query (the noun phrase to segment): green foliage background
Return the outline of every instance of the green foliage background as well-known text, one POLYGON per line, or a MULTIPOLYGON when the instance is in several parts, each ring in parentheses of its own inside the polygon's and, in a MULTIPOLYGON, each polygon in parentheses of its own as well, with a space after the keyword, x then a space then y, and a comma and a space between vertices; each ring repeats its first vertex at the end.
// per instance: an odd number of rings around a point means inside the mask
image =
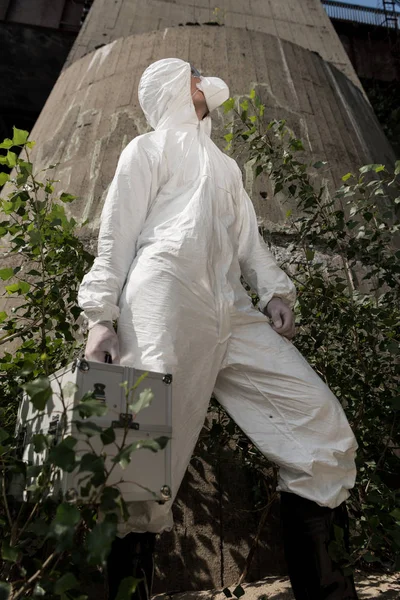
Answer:
MULTIPOLYGON (((0 223, 0 237, 4 243, 0 276, 3 283, 3 298, 13 298, 12 308, 1 311, 0 362, 1 389, 0 408, 0 537, 1 541, 0 600, 39 597, 62 600, 87 600, 89 591, 102 594, 104 586, 103 568, 117 531, 117 521, 127 518, 127 510, 117 485, 109 483, 111 474, 118 465, 123 470, 130 463, 133 453, 141 448, 154 452, 164 449, 169 438, 137 440, 129 444, 127 417, 122 433, 122 441, 118 441, 113 426, 103 429, 94 420, 107 412, 107 407, 90 392, 81 397, 75 407, 73 423, 77 436, 68 434, 68 404, 79 390, 67 385, 57 393, 63 408, 55 431, 36 432, 28 442, 33 446, 34 464, 22 462, 18 437, 14 437, 15 418, 22 391, 26 393, 34 409, 34 419, 40 417, 55 395, 48 376, 70 363, 81 349, 77 340, 79 309, 77 305, 77 290, 84 274, 90 268, 93 258, 76 234, 77 222, 67 215, 63 205, 76 199, 68 193, 54 194, 54 180, 34 171, 29 157, 33 142, 28 141, 28 132, 14 128, 14 136, 0 144, 0 163, 14 169, 11 175, 0 173, 0 185, 10 182, 7 196, 0 200, 3 219, 0 223), (85 502, 78 501, 76 494, 56 492, 58 475, 77 472, 80 477, 80 496, 85 502), (115 446, 111 462, 106 460, 106 447, 115 446), (25 490, 23 496, 11 492, 16 487, 25 490), (13 150, 22 150, 19 158, 13 150)), ((151 389, 142 391, 137 399, 132 398, 143 376, 130 388, 125 384, 126 416, 134 417, 152 401, 151 389)), ((133 576, 121 581, 118 600, 129 599, 139 582, 133 576)))
MULTIPOLYGON (((253 91, 239 102, 231 98, 225 105, 225 112, 232 116, 225 138, 230 152, 250 161, 257 177, 266 175, 273 188, 273 195, 279 193, 288 200, 286 221, 279 238, 287 239, 285 267, 295 281, 298 291, 296 314, 297 334, 294 343, 342 403, 359 443, 357 459, 358 479, 348 503, 352 519, 353 554, 342 557, 349 566, 372 564, 389 569, 400 569, 400 509, 399 486, 400 444, 399 417, 400 403, 399 370, 400 280, 399 221, 400 199, 400 160, 391 168, 379 164, 362 166, 358 172, 343 174, 343 186, 333 194, 323 182, 329 165, 321 160, 311 165, 305 161, 303 144, 282 121, 265 121, 265 108, 253 91)), ((246 444, 244 456, 264 478, 267 466, 255 448, 246 444)), ((264 231, 266 241, 274 240, 274 235, 264 231)), ((232 427, 226 415, 225 426, 232 427)), ((242 455, 243 443, 237 446, 242 455)), ((237 440, 244 437, 237 431, 237 440)))

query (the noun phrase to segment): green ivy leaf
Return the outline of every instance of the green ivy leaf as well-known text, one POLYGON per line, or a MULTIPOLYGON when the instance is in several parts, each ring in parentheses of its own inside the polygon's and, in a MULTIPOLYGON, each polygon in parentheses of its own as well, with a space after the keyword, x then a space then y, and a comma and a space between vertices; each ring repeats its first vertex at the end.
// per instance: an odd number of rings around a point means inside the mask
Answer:
POLYGON ((100 437, 104 445, 108 445, 114 443, 116 438, 116 436, 115 431, 113 427, 109 427, 102 432, 100 437))
POLYGON ((41 465, 29 465, 26 470, 26 474, 27 478, 36 478, 41 474, 43 470, 43 466, 41 465))
POLYGON ((79 510, 75 507, 69 504, 64 502, 58 506, 55 517, 54 522, 64 525, 69 526, 74 526, 78 524, 80 520, 80 514, 79 510))
POLYGON ((75 423, 79 432, 90 437, 101 434, 103 430, 102 428, 95 423, 88 421, 78 421, 75 423))
POLYGON ((15 293, 20 291, 20 288, 19 283, 15 283, 7 286, 5 286, 6 291, 10 294, 15 293))
POLYGON ((60 200, 64 203, 70 203, 74 201, 77 197, 71 194, 65 193, 61 193, 60 198, 60 200))
POLYGON ((158 450, 163 450, 167 445, 170 440, 170 438, 166 436, 163 436, 159 437, 154 439, 156 440, 154 440, 157 444, 158 446, 158 450))
POLYGON ((16 153, 9 151, 8 150, 6 157, 8 162, 8 166, 12 168, 16 166, 18 157, 16 153))
POLYGON ((360 174, 364 174, 368 172, 374 172, 378 173, 385 170, 385 166, 381 164, 368 164, 370 165, 365 165, 360 168, 359 170, 360 174))
POLYGON ((26 294, 29 292, 30 288, 31 287, 29 283, 24 281, 19 281, 18 286, 19 284, 19 291, 20 289, 21 293, 26 294))
POLYGON ((397 355, 399 354, 399 344, 398 342, 394 340, 390 340, 387 345, 387 347, 388 351, 392 354, 397 355))
POLYGON ((80 584, 72 572, 67 572, 58 579, 54 586, 54 593, 61 596, 63 594, 67 591, 77 588, 80 584))
POLYGON ((31 245, 38 245, 42 241, 43 237, 42 231, 34 230, 33 231, 29 231, 28 233, 30 240, 31 245))
POLYGON ((376 562, 380 560, 375 556, 375 555, 370 552, 367 552, 367 553, 363 555, 363 560, 369 563, 376 562))
POLYGON ((132 453, 141 449, 147 449, 153 452, 157 452, 165 448, 169 440, 168 437, 163 436, 153 440, 149 439, 145 440, 139 440, 130 444, 126 446, 114 457, 113 456, 112 462, 119 463, 124 470, 130 462, 132 453))
POLYGON ((73 449, 77 442, 77 440, 71 436, 68 436, 58 444, 50 450, 49 457, 49 462, 55 465, 63 470, 67 472, 72 472, 76 465, 76 458, 74 449, 73 449))
POLYGON ((132 595, 135 591, 138 585, 142 580, 132 577, 127 577, 122 580, 119 586, 117 594, 115 600, 126 600, 132 597, 132 595))
POLYGON ((154 397, 154 395, 150 388, 146 388, 140 393, 137 401, 129 404, 129 409, 136 415, 145 408, 149 407, 154 397))
POLYGON ((3 560, 14 563, 17 561, 18 557, 18 550, 14 547, 11 546, 9 540, 5 539, 7 540, 3 540, 2 545, 2 552, 1 552, 3 560))
POLYGON ((14 269, 12 268, 3 268, 5 269, 0 269, 0 278, 4 281, 9 279, 14 276, 14 269))
POLYGON ((25 377, 31 374, 35 369, 35 365, 32 361, 26 360, 25 360, 20 370, 19 371, 19 375, 23 377, 25 377))
MULTIPOLYGON (((6 185, 5 184, 8 180, 9 182, 9 174, 8 174, 4 172, 0 172, 0 186, 6 185)), ((1 148, 1 144, 0 146, 1 148)))
POLYGON ((299 139, 292 139, 290 142, 290 146, 292 150, 299 151, 304 150, 304 147, 302 141, 299 139))
POLYGON ((117 531, 117 526, 115 521, 107 520, 107 515, 106 518, 103 522, 97 524, 87 536, 86 546, 88 554, 88 563, 94 565, 104 565, 111 548, 112 543, 115 538, 117 531))
POLYGON ((74 411, 78 411, 80 418, 86 418, 94 416, 102 416, 106 414, 108 409, 107 405, 103 402, 93 397, 93 392, 90 391, 83 396, 80 403, 74 407, 74 411))
POLYGON ((48 536, 58 540, 57 546, 59 550, 62 550, 71 547, 75 530, 80 521, 81 517, 80 511, 74 506, 63 501, 57 508, 56 514, 50 526, 48 536))
POLYGON ((392 516, 395 520, 400 522, 400 508, 397 508, 390 512, 390 516, 392 516))
POLYGON ((0 600, 9 600, 11 591, 11 585, 3 581, 0 581, 0 600))
POLYGON ((223 103, 224 112, 225 114, 233 110, 235 105, 235 101, 234 98, 229 98, 228 100, 223 103))
POLYGON ((46 595, 46 592, 44 588, 43 588, 37 583, 33 591, 33 596, 36 597, 42 597, 46 595))
POLYGON ((44 434, 40 433, 39 434, 35 434, 32 438, 32 442, 34 449, 35 453, 40 453, 44 451, 48 446, 48 440, 47 438, 44 434))
POLYGON ((79 472, 91 472, 93 473, 104 472, 104 458, 93 453, 87 453, 82 456, 79 466, 79 472))
POLYGON ((74 382, 70 381, 63 387, 62 391, 64 399, 65 398, 72 398, 76 393, 79 389, 79 388, 74 382))
POLYGON ((306 257, 307 261, 311 262, 314 259, 315 253, 313 250, 309 249, 307 249, 306 252, 306 257))
POLYGON ((113 487, 105 487, 102 493, 101 498, 100 509, 106 511, 114 510, 117 506, 117 500, 120 496, 120 493, 118 489, 113 487))
POLYGON ((1 143, 0 144, 0 148, 5 149, 7 149, 13 146, 13 140, 9 139, 11 138, 7 138, 1 143))
POLYGON ((28 175, 31 175, 33 170, 33 164, 27 161, 21 160, 20 158, 19 163, 19 165, 20 169, 28 175))
POLYGON ((104 462, 104 458, 95 454, 87 453, 82 458, 80 463, 79 472, 85 472, 94 473, 90 479, 90 483, 95 487, 97 487, 105 483, 106 479, 105 466, 104 462))
POLYGON ((39 377, 33 381, 22 385, 22 387, 28 395, 30 399, 36 410, 43 411, 45 408, 48 401, 52 396, 52 391, 49 379, 46 377, 39 377))
POLYGON ((24 145, 28 139, 29 133, 28 131, 18 129, 15 127, 13 127, 13 137, 12 144, 17 146, 24 145))

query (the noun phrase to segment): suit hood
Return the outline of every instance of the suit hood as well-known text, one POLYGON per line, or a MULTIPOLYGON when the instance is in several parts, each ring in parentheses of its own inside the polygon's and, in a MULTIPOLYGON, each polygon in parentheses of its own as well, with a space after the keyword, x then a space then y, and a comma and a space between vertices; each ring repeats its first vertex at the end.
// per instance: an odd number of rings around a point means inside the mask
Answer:
POLYGON ((179 128, 180 125, 191 124, 197 125, 202 124, 209 136, 211 132, 211 119, 208 115, 200 122, 197 116, 191 94, 191 64, 178 58, 166 58, 151 64, 144 72, 140 80, 138 91, 139 102, 147 120, 151 127, 156 130, 174 128, 179 128))

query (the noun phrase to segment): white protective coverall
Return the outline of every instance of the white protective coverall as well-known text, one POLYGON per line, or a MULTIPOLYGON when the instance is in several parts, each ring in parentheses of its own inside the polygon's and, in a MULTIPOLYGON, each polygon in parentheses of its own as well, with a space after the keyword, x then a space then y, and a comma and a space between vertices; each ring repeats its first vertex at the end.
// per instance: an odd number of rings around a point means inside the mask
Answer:
MULTIPOLYGON (((117 320, 122 365, 173 374, 172 492, 174 498, 184 475, 204 421, 212 391, 235 421, 265 455, 280 466, 280 490, 292 492, 333 509, 347 498, 355 480, 354 458, 356 442, 339 402, 292 344, 273 330, 266 316, 254 307, 240 280, 241 273, 259 296, 262 310, 273 296, 293 305, 296 293, 292 282, 279 267, 259 234, 256 216, 252 203, 244 189, 240 170, 235 161, 220 151, 210 138, 211 118, 198 119, 191 96, 191 64, 178 59, 164 59, 149 66, 143 74, 139 88, 139 102, 153 131, 137 137, 123 150, 103 208, 97 257, 91 270, 84 278, 79 291, 79 303, 91 325, 97 322, 117 320)), ((172 526, 171 501, 162 506, 154 502, 139 502, 130 504, 130 520, 120 525, 120 535, 132 531, 160 532, 172 526)))

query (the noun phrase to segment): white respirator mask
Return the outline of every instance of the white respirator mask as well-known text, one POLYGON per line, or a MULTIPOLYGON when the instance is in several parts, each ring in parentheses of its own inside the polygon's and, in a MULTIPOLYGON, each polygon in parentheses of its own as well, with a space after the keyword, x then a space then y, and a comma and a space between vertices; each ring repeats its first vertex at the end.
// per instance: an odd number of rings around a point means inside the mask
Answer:
POLYGON ((199 90, 203 92, 207 105, 209 112, 213 111, 213 110, 222 105, 225 101, 229 99, 230 94, 229 89, 227 85, 222 79, 215 77, 202 77, 201 82, 196 84, 196 86, 199 90))
MULTIPOLYGON (((212 111, 223 104, 230 96, 228 85, 221 79, 216 77, 203 77, 198 70, 191 66, 192 75, 201 78, 201 82, 196 84, 196 87, 204 94, 209 112, 212 111)), ((192 98, 197 92, 197 91, 192 94, 192 98)))

